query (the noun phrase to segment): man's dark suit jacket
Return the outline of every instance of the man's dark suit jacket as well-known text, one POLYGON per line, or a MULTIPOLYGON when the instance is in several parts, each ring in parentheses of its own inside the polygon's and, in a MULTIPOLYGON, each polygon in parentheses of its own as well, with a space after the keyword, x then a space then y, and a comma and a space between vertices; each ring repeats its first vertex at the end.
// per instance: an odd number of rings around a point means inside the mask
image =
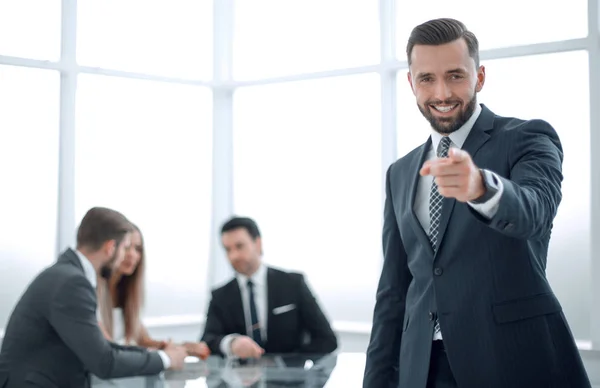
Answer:
POLYGON ((426 388, 435 317, 437 313, 450 366, 459 388, 574 388, 591 387, 581 359, 559 303, 547 281, 545 274, 548 246, 554 217, 561 200, 562 164, 563 154, 558 136, 549 124, 540 120, 527 121, 497 116, 484 106, 463 146, 478 167, 493 171, 501 178, 504 188, 497 212, 490 221, 485 219, 467 204, 444 198, 438 240, 439 246, 435 255, 413 210, 420 169, 431 144, 430 140, 390 166, 387 175, 383 235, 384 263, 378 288, 364 380, 364 388, 400 387, 405 388, 426 388))
POLYGON ((51 388, 66 387, 80 388, 90 386, 89 372, 103 379, 140 375, 159 374, 163 368, 163 363, 157 352, 149 352, 141 348, 119 346, 105 340, 98 326, 96 314, 96 293, 85 275, 77 254, 69 249, 63 253, 55 264, 42 272, 29 286, 17 304, 7 325, 0 355, 0 388, 18 388, 30 386, 51 388))
MULTIPOLYGON (((284 272, 270 267, 267 270, 267 333, 264 348, 266 353, 309 353, 320 354, 333 352, 337 347, 337 339, 327 319, 323 313, 301 274, 284 272), (296 305, 294 309, 275 315, 273 309, 291 304, 296 305), (309 343, 304 343, 305 334, 309 334, 309 343)), ((209 305, 204 333, 201 340, 206 342, 213 354, 222 354, 220 347, 221 340, 228 334, 238 334, 247 335, 243 303, 238 282, 236 278, 212 292, 212 298, 209 305)))

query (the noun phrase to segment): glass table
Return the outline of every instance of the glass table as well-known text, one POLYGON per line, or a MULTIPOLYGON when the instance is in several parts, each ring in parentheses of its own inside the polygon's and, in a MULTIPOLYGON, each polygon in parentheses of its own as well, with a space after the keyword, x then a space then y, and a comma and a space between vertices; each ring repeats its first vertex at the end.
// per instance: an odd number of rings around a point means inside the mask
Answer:
POLYGON ((264 388, 284 387, 325 388, 345 388, 362 387, 362 379, 365 362, 365 353, 340 353, 325 355, 287 354, 277 355, 266 355, 259 360, 227 360, 220 357, 211 356, 205 362, 188 356, 184 369, 180 371, 167 371, 157 376, 138 377, 110 380, 100 380, 92 377, 92 388, 99 388, 117 387, 130 388, 220 388, 241 387, 264 388))

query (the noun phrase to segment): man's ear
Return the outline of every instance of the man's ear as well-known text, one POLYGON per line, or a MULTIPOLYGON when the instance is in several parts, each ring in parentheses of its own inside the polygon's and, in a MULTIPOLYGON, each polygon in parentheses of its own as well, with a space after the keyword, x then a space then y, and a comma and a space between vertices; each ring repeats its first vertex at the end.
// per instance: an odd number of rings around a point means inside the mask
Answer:
POLYGON ((485 68, 482 64, 477 71, 477 75, 476 92, 480 92, 482 89, 484 85, 485 81, 485 68))
POLYGON ((257 245, 258 250, 261 255, 263 254, 262 241, 261 237, 259 236, 260 237, 256 237, 255 242, 257 245))
POLYGON ((411 88, 412 91, 416 96, 415 91, 413 86, 413 82, 411 74, 409 69, 409 71, 407 73, 407 79, 411 88))
POLYGON ((101 249, 103 253, 109 257, 113 256, 115 252, 117 247, 116 240, 112 239, 114 240, 108 240, 104 242, 101 249))

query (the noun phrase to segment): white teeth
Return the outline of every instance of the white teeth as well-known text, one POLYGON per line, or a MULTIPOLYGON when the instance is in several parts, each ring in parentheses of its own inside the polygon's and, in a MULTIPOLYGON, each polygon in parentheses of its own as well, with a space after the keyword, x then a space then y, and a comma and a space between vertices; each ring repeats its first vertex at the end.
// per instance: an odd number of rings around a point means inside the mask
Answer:
POLYGON ((451 110, 457 106, 455 105, 449 106, 433 105, 434 108, 439 111, 445 113, 449 112, 451 110))

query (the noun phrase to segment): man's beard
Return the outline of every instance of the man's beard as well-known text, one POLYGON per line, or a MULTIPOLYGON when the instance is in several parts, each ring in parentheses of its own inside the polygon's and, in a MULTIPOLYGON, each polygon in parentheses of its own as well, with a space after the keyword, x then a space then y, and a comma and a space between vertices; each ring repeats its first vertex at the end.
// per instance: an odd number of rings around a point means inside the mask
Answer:
POLYGON ((429 105, 435 105, 439 104, 450 105, 459 104, 459 109, 460 107, 459 101, 454 100, 440 101, 429 101, 424 104, 426 108, 421 107, 417 102, 419 110, 422 114, 429 122, 432 128, 437 132, 444 135, 450 134, 456 131, 466 123, 475 111, 477 102, 476 93, 474 93, 473 97, 468 103, 464 111, 460 111, 458 117, 441 118, 434 116, 431 112, 433 108, 429 105))
POLYGON ((116 260, 117 259, 118 249, 115 249, 115 251, 109 262, 103 265, 100 269, 100 276, 105 279, 110 279, 112 272, 113 267, 116 260))

